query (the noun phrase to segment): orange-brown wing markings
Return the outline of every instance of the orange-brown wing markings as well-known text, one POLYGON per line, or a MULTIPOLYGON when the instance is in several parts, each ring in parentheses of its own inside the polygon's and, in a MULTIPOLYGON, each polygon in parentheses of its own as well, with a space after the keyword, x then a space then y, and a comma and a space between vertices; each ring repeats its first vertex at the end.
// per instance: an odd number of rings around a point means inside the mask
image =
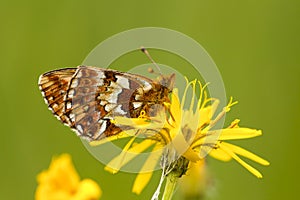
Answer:
MULTIPOLYGON (((79 67, 56 70, 46 73, 40 76, 39 83, 40 89, 49 108, 57 118, 65 124, 72 128, 80 137, 84 137, 90 141, 97 140, 117 134, 124 130, 129 129, 132 127, 117 126, 110 121, 117 116, 121 116, 130 118, 138 117, 143 110, 147 116, 154 116, 163 105, 163 102, 169 101, 168 95, 171 90, 165 83, 168 83, 168 77, 162 77, 162 80, 155 81, 139 75, 120 72, 115 70, 84 66, 79 67)), ((175 79, 173 75, 171 82, 175 79)))
POLYGON ((64 69, 61 69, 48 72, 44 74, 39 77, 39 87, 41 91, 45 101, 49 108, 55 116, 65 124, 69 126, 70 126, 70 122, 66 116, 64 110, 64 102, 65 96, 69 87, 70 79, 71 81, 72 77, 77 69, 78 68, 68 68, 64 69))
POLYGON ((119 72, 114 70, 80 66, 73 77, 70 82, 70 86, 67 92, 65 107, 66 114, 69 118, 73 127, 77 130, 77 134, 90 139, 91 140, 98 140, 104 137, 116 134, 127 128, 128 127, 117 127, 109 121, 116 116, 132 117, 129 104, 133 97, 132 96, 138 88, 144 88, 145 84, 149 87, 151 79, 144 78, 146 79, 137 80, 133 75, 119 72))

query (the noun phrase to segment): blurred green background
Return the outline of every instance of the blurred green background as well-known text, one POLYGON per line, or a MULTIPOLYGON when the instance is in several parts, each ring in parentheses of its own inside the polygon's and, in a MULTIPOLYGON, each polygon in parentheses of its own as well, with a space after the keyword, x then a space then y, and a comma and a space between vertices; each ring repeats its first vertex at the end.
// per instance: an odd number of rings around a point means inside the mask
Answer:
MULTIPOLYGON (((299 37, 300 1, 296 0, 230 1, 205 1, 199 0, 185 1, 126 1, 73 1, 69 0, 39 1, 35 0, 23 1, 1 1, 0 5, 1 35, 0 39, 1 75, 0 81, 1 97, 1 165, 0 199, 33 199, 36 186, 36 175, 42 170, 47 168, 53 155, 66 152, 71 154, 80 176, 93 178, 99 183, 103 191, 103 199, 149 199, 158 182, 159 174, 155 173, 155 178, 140 196, 131 193, 131 188, 135 175, 123 173, 112 175, 103 170, 103 166, 89 154, 80 141, 68 128, 60 124, 52 115, 45 105, 37 86, 38 76, 47 71, 63 67, 73 67, 81 64, 85 57, 98 43, 115 34, 135 27, 156 26, 177 30, 193 38, 207 50, 216 63, 223 77, 227 93, 241 102, 228 114, 228 121, 237 117, 241 119, 241 125, 263 129, 264 136, 244 141, 237 141, 240 145, 268 159, 271 163, 270 168, 253 164, 264 174, 264 179, 258 180, 235 162, 225 163, 209 159, 209 167, 215 179, 215 187, 209 195, 209 199, 275 199, 298 198, 299 178, 298 168, 300 163, 298 157, 299 140, 300 82, 299 78, 300 72, 300 44, 299 37)), ((117 63, 127 67, 148 61, 143 54, 137 56, 140 60, 124 57, 117 63)), ((158 52, 152 55, 159 63, 174 64, 172 60, 158 52)))

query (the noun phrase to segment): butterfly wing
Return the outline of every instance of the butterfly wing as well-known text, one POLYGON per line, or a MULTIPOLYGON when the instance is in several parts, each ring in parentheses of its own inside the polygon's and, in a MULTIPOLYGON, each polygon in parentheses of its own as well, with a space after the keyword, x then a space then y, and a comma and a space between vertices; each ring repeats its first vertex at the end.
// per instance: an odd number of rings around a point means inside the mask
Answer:
POLYGON ((65 105, 64 107, 65 96, 66 96, 69 85, 70 82, 77 68, 64 68, 66 69, 61 69, 48 72, 40 76, 39 81, 39 88, 41 91, 44 98, 45 102, 48 106, 48 107, 57 118, 64 123, 68 125, 70 125, 68 118, 65 114, 64 109, 65 105))
MULTIPOLYGON (((159 98, 155 92, 159 90, 158 85, 151 80, 145 77, 133 74, 119 72, 114 70, 83 66, 77 68, 65 69, 53 71, 42 75, 40 79, 40 86, 42 93, 55 95, 59 96, 56 102, 59 108, 59 114, 56 108, 53 112, 61 121, 72 128, 80 136, 92 141, 115 135, 129 127, 119 127, 110 122, 115 116, 134 117, 138 117, 143 109, 146 113, 150 113, 151 104, 155 104, 159 98), (46 85, 60 85, 59 89, 52 90, 52 87, 43 87, 46 85), (46 81, 51 81, 51 84, 46 81), (50 78, 54 76, 56 78, 50 78)), ((44 95, 47 104, 50 105, 49 95, 44 95)))
POLYGON ((122 131, 126 127, 119 127, 110 122, 116 116, 120 116, 131 117, 129 104, 132 101, 133 95, 138 89, 150 85, 151 80, 146 78, 140 80, 132 75, 127 73, 123 73, 113 70, 90 67, 80 66, 76 72, 70 83, 69 89, 67 93, 65 107, 66 105, 65 111, 70 120, 80 136, 86 137, 90 140, 98 140, 102 138, 117 134, 122 131))

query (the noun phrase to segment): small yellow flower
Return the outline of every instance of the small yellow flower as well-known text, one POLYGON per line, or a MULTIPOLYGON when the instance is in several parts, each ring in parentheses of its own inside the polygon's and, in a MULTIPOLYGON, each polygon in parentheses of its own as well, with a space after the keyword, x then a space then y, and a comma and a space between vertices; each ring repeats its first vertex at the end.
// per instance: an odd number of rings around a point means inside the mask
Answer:
POLYGON ((179 179, 179 191, 183 199, 203 199, 203 196, 208 188, 209 182, 209 176, 206 167, 205 160, 203 159, 197 162, 190 162, 188 168, 188 172, 187 170, 186 175, 179 179))
MULTIPOLYGON (((204 87, 196 80, 188 83, 180 102, 177 89, 174 89, 171 95, 171 103, 165 103, 166 111, 162 110, 157 116, 150 118, 146 118, 142 117, 131 119, 120 117, 115 118, 114 123, 118 125, 125 125, 133 127, 137 129, 144 135, 146 139, 139 143, 133 143, 137 135, 134 135, 124 148, 122 153, 111 161, 105 169, 115 174, 123 166, 148 148, 153 147, 152 152, 142 168, 135 181, 133 188, 133 192, 139 194, 148 183, 152 175, 154 168, 160 160, 164 175, 162 180, 171 172, 175 173, 178 178, 184 175, 189 168, 190 162, 197 163, 201 163, 207 154, 217 159, 224 161, 235 160, 258 178, 262 177, 261 173, 242 160, 239 156, 243 156, 263 165, 269 165, 269 162, 240 147, 224 142, 224 140, 230 140, 250 138, 258 136, 262 134, 260 130, 252 129, 238 126, 239 120, 234 120, 229 127, 221 129, 214 129, 216 125, 237 102, 233 102, 232 97, 227 106, 225 106, 219 114, 215 114, 219 103, 219 99, 208 98, 204 87), (187 93, 192 88, 191 102, 187 102, 187 93), (196 98, 196 92, 197 86, 200 91, 200 95, 196 98), (183 108, 188 105, 188 109, 183 108)), ((156 193, 154 199, 159 195, 156 193)), ((133 134, 127 134, 128 137, 133 134)))
POLYGON ((79 176, 76 171, 72 163, 70 155, 66 154, 63 154, 58 157, 53 158, 48 170, 41 172, 37 177, 38 186, 36 190, 35 197, 36 200, 96 200, 100 198, 101 194, 101 190, 97 183, 90 179, 85 179, 81 181, 79 176))

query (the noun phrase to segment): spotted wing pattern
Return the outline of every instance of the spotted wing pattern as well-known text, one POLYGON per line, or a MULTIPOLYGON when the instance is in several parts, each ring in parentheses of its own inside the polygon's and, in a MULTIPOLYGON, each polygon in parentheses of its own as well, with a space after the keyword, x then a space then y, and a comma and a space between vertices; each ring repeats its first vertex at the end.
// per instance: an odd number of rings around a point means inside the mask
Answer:
POLYGON ((92 141, 97 140, 117 134, 129 127, 119 127, 110 122, 115 116, 134 117, 138 117, 143 109, 148 116, 154 115, 157 111, 157 105, 161 105, 168 100, 168 94, 171 89, 157 82, 142 76, 128 73, 119 72, 114 70, 84 66, 80 66, 76 68, 71 68, 52 71, 41 75, 39 82, 40 88, 47 104, 54 114, 65 124, 69 126, 80 136, 92 141))
POLYGON ((77 68, 64 68, 66 69, 61 69, 48 72, 40 76, 39 81, 39 87, 41 91, 44 98, 45 102, 48 106, 48 107, 57 118, 64 123, 70 125, 68 118, 65 114, 64 110, 65 108, 65 102, 64 104, 66 94, 68 89, 68 86, 77 68))

